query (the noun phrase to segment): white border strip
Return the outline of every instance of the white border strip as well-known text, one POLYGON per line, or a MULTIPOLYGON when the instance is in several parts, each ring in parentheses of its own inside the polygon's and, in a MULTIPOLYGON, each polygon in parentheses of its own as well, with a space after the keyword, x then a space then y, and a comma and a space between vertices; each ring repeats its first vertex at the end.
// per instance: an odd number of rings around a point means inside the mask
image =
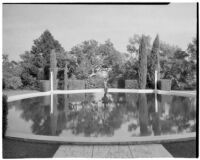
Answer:
POLYGON ((157 136, 151 136, 131 137, 127 137, 125 138, 121 137, 120 139, 117 137, 112 138, 112 137, 102 137, 97 138, 91 137, 66 137, 52 136, 34 135, 18 133, 8 133, 7 132, 6 137, 14 138, 18 138, 26 140, 30 140, 41 141, 59 143, 63 143, 82 144, 120 144, 147 143, 166 142, 176 141, 191 140, 196 138, 196 133, 194 132, 190 133, 180 134, 165 135, 157 136))
POLYGON ((170 90, 172 91, 157 90, 158 95, 159 94, 170 95, 182 96, 187 97, 195 97, 196 95, 196 90, 195 92, 193 91, 176 91, 170 90))
MULTIPOLYGON (((104 90, 103 88, 100 88, 96 89, 91 89, 73 90, 55 90, 54 89, 53 94, 70 94, 87 93, 99 93, 104 92, 104 90)), ((43 92, 31 93, 19 95, 11 96, 8 97, 8 102, 10 102, 27 98, 31 98, 35 97, 51 95, 51 91, 47 91, 49 92, 43 92)), ((155 90, 149 89, 123 89, 109 88, 108 91, 110 93, 155 93, 155 90)), ((189 97, 194 97, 196 96, 196 92, 180 91, 171 91, 157 90, 157 93, 160 94, 169 95, 173 95, 189 97)))
POLYGON ((104 89, 100 88, 101 89, 89 89, 75 90, 54 90, 54 94, 71 94, 86 93, 97 93, 104 92, 104 89))
POLYGON ((43 96, 47 96, 51 94, 51 92, 50 91, 46 92, 31 93, 19 95, 11 96, 8 97, 7 101, 10 102, 23 99, 37 97, 43 96))
POLYGON ((122 89, 110 88, 109 87, 108 92, 113 93, 122 93, 120 92, 125 93, 154 93, 154 90, 152 89, 122 89))

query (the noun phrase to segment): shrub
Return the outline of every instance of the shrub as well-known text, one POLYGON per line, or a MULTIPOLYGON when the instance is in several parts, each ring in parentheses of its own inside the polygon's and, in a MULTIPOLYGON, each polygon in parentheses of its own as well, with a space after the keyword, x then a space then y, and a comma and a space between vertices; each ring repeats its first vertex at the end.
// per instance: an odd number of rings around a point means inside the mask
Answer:
POLYGON ((22 86, 21 78, 19 77, 14 77, 16 76, 12 77, 8 79, 5 81, 5 85, 7 89, 16 89, 22 86))
POLYGON ((4 90, 6 87, 5 80, 3 77, 3 85, 2 86, 4 90))
POLYGON ((103 88, 104 86, 104 79, 99 77, 94 77, 87 79, 86 83, 86 87, 87 89, 92 88, 103 88))
POLYGON ((37 78, 35 78, 27 72, 24 72, 24 74, 23 72, 21 76, 22 80, 22 81, 24 88, 37 89, 39 85, 37 80, 35 79, 37 78))
POLYGON ((64 80, 59 80, 58 83, 58 90, 64 90, 64 80))
POLYGON ((2 110, 3 116, 2 115, 3 119, 2 122, 3 130, 3 137, 5 137, 5 135, 7 127, 7 117, 8 111, 7 100, 7 96, 5 95, 3 95, 3 102, 2 106, 4 106, 2 108, 3 112, 2 110))

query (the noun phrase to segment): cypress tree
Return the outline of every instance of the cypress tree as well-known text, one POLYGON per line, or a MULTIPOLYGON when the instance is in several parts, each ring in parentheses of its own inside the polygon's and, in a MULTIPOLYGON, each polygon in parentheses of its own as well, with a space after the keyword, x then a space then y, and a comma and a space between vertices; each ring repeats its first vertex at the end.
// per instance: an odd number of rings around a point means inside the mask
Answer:
MULTIPOLYGON (((141 42, 140 40, 139 53, 139 81, 138 79, 139 87, 140 89, 144 89, 146 88, 147 70, 147 61, 148 45, 148 41, 146 36, 142 35, 141 42)), ((147 135, 148 133, 148 116, 147 101, 146 96, 143 92, 142 94, 140 94, 138 98, 139 112, 139 116, 140 130, 140 134, 143 135, 147 135)))
POLYGON ((146 88, 146 84, 147 70, 147 51, 148 53, 147 46, 147 39, 143 34, 140 42, 139 51, 139 78, 138 82, 139 86, 140 89, 144 89, 146 88))
POLYGON ((153 43, 152 50, 150 56, 150 64, 148 65, 149 73, 149 79, 151 83, 151 85, 152 83, 154 87, 155 83, 154 85, 155 80, 155 70, 157 70, 157 77, 159 81, 160 77, 160 69, 159 56, 160 44, 159 40, 159 36, 157 35, 153 43))

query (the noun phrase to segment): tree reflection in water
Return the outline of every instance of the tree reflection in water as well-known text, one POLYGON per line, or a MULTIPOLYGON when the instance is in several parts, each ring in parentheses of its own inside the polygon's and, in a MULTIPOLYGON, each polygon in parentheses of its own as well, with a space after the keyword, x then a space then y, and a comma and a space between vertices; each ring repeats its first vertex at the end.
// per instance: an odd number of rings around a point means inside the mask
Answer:
POLYGON ((88 94, 54 95, 54 104, 53 113, 50 115, 50 96, 44 97, 26 99, 21 101, 19 108, 23 111, 21 117, 27 121, 32 121, 31 129, 33 134, 44 135, 60 135, 65 130, 70 130, 75 135, 82 134, 87 137, 92 136, 96 137, 105 136, 114 136, 116 130, 121 129, 124 124, 128 124, 126 132, 130 132, 134 136, 158 135, 174 133, 187 132, 196 131, 196 110, 194 105, 190 99, 188 98, 174 96, 167 102, 162 96, 158 96, 158 112, 155 112, 155 105, 154 94, 113 93, 114 94, 109 94, 99 97, 95 94, 88 94), (166 112, 165 104, 170 104, 169 112, 166 112))
POLYGON ((31 127, 34 134, 47 135, 51 135, 50 116, 50 106, 49 101, 50 103, 50 97, 48 96, 44 97, 42 97, 32 98, 21 100, 21 107, 20 107, 23 111, 21 117, 27 121, 31 121, 30 120, 34 123, 33 124, 31 127))
POLYGON ((169 120, 173 121, 174 123, 173 125, 177 126, 178 133, 179 132, 188 132, 192 130, 196 130, 196 112, 192 106, 192 102, 189 98, 174 96, 172 99, 171 106, 174 106, 170 108, 170 115, 169 120))
POLYGON ((148 113, 147 98, 145 94, 140 94, 138 99, 138 103, 139 117, 140 130, 140 134, 141 136, 145 136, 150 134, 150 132, 148 128, 148 113))

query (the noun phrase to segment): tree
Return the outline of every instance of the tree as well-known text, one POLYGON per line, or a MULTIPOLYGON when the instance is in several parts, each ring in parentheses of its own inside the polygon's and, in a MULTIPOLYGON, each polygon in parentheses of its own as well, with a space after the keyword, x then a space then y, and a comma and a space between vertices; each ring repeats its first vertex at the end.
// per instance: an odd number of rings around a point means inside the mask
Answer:
POLYGON ((64 50, 58 41, 54 39, 54 38, 51 33, 47 30, 45 30, 38 39, 35 39, 31 51, 27 51, 23 54, 20 56, 22 60, 21 65, 23 69, 21 76, 22 82, 24 86, 35 87, 37 87, 37 80, 48 80, 49 78, 50 57, 51 50, 55 49, 56 53, 56 57, 58 62, 58 67, 63 68, 65 67, 65 58, 66 54, 64 50))
POLYGON ((160 52, 159 52, 161 60, 164 59, 168 59, 172 57, 173 57, 175 52, 180 49, 178 46, 171 45, 165 42, 161 41, 160 42, 160 52))
POLYGON ((77 45, 72 48, 69 55, 74 55, 77 59, 77 63, 73 71, 76 76, 76 78, 81 79, 87 79, 88 77, 97 66, 100 65, 100 62, 98 58, 98 42, 94 40, 87 40, 89 41, 85 41, 80 44, 77 45))
MULTIPOLYGON (((141 42, 142 36, 137 34, 134 34, 134 36, 130 38, 129 39, 129 44, 127 46, 127 51, 133 56, 134 53, 137 58, 139 54, 139 47, 141 42)), ((151 49, 151 47, 150 42, 151 38, 150 36, 146 36, 147 46, 148 51, 152 50, 151 49)))
POLYGON ((152 48, 151 53, 148 59, 149 60, 148 63, 148 79, 150 83, 150 84, 154 84, 153 87, 155 84, 154 85, 155 80, 155 70, 157 70, 158 79, 160 79, 160 63, 159 58, 160 60, 159 56, 160 58, 159 54, 160 48, 159 36, 157 35, 153 43, 153 47, 152 48))
MULTIPOLYGON (((33 45, 31 50, 31 54, 35 55, 34 57, 38 59, 42 58, 43 60, 43 57, 48 65, 50 62, 50 54, 52 49, 55 49, 55 51, 60 53, 64 52, 64 50, 60 43, 56 40, 54 38, 50 32, 51 31, 45 30, 41 35, 39 38, 34 40, 34 45, 33 45)), ((35 65, 37 65, 37 62, 35 62, 35 65)))
POLYGON ((77 57, 77 61, 79 65, 80 64, 83 58, 86 57, 89 59, 91 64, 94 64, 94 60, 95 62, 94 58, 96 54, 97 55, 98 46, 98 42, 95 40, 87 40, 89 41, 85 41, 80 44, 79 44, 75 46, 71 49, 70 54, 72 54, 76 56, 77 57))
POLYGON ((114 47, 113 43, 109 40, 105 41, 105 43, 98 45, 98 42, 94 40, 88 40, 90 41, 85 41, 75 46, 71 49, 70 54, 74 55, 77 57, 77 61, 78 65, 76 68, 74 73, 78 79, 87 79, 92 73, 96 73, 97 71, 102 69, 105 68, 113 68, 114 66, 122 64, 122 62, 121 53, 117 51, 114 47))
POLYGON ((86 79, 90 76, 88 75, 92 73, 92 69, 93 69, 92 65, 90 61, 87 57, 84 57, 79 65, 76 69, 75 73, 77 78, 80 79, 86 79))
POLYGON ((146 87, 146 81, 147 77, 146 79, 147 73, 147 58, 148 50, 147 46, 148 44, 148 40, 146 36, 142 35, 142 37, 139 48, 139 75, 138 79, 139 78, 138 82, 139 84, 139 88, 141 89, 145 89, 146 87))
POLYGON ((32 60, 31 64, 33 65, 41 71, 45 72, 44 79, 49 79, 49 75, 50 59, 50 54, 53 49, 54 49, 56 53, 56 57, 58 61, 58 67, 64 68, 65 67, 65 63, 64 58, 66 55, 64 52, 64 50, 60 43, 56 40, 54 38, 50 32, 51 31, 45 30, 41 35, 39 38, 34 40, 34 43, 30 52, 32 59, 32 60))
POLYGON ((189 52, 190 58, 191 60, 196 62, 197 54, 197 45, 196 47, 197 43, 197 39, 195 38, 194 37, 191 43, 189 43, 187 50, 188 54, 189 52))
POLYGON ((100 45, 98 51, 101 56, 102 56, 103 60, 103 65, 107 68, 109 68, 118 64, 119 64, 123 63, 120 61, 122 60, 120 52, 118 52, 114 47, 114 45, 109 39, 105 41, 105 43, 100 45))
POLYGON ((33 64, 34 60, 34 55, 27 51, 24 54, 20 55, 20 56, 22 60, 20 63, 20 64, 22 68, 22 72, 20 76, 22 80, 23 86, 26 87, 26 86, 29 87, 37 87, 37 79, 36 79, 38 76, 39 70, 37 66, 33 64))
POLYGON ((184 60, 189 56, 187 52, 181 50, 177 50, 174 54, 173 60, 174 59, 176 61, 180 60, 184 60))
POLYGON ((3 54, 3 81, 4 87, 2 88, 9 89, 16 89, 22 86, 21 78, 20 77, 22 70, 21 65, 14 61, 10 62, 9 59, 8 55, 3 54))
POLYGON ((175 77, 179 75, 179 72, 175 73, 175 71, 177 71, 178 64, 176 63, 175 62, 175 58, 174 58, 177 51, 181 51, 180 47, 168 44, 168 43, 161 41, 160 42, 160 52, 159 56, 160 60, 160 78, 167 79, 171 79, 172 81, 172 89, 177 89, 179 85, 178 82, 178 81, 175 77), (173 71, 172 69, 173 66, 173 71))
POLYGON ((116 50, 113 43, 109 40, 108 40, 104 42, 106 43, 100 45, 98 50, 103 60, 102 66, 101 66, 103 71, 103 68, 107 68, 111 71, 108 72, 109 76, 109 78, 108 82, 111 86, 120 79, 124 78, 122 77, 123 73, 122 68, 125 61, 123 56, 120 52, 116 50))
POLYGON ((196 87, 196 66, 195 62, 189 59, 189 54, 185 51, 178 49, 174 54, 172 58, 169 59, 168 66, 167 64, 164 68, 166 69, 163 78, 172 79, 172 89, 195 89, 196 87))

